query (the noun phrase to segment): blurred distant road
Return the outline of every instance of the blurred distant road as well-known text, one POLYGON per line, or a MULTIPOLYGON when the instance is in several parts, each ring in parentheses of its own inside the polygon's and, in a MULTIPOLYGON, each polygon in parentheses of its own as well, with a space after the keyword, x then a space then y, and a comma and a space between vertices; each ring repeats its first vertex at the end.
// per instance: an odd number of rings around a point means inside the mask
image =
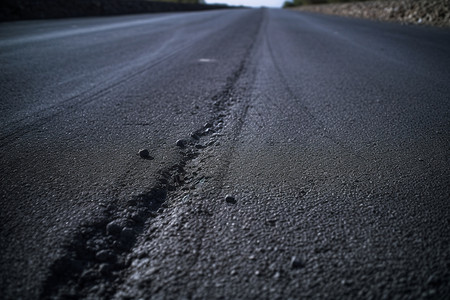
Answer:
POLYGON ((309 297, 322 299, 443 298, 450 297, 450 34, 448 30, 383 23, 271 9, 246 9, 201 12, 0 23, 0 185, 0 286, 3 299, 175 299, 292 299, 309 297))

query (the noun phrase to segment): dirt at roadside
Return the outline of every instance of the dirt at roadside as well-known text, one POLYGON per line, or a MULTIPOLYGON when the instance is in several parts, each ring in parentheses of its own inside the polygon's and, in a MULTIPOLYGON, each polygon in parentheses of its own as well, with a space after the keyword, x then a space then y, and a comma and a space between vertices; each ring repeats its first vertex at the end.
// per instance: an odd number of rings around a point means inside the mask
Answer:
POLYGON ((373 1, 333 4, 311 5, 292 8, 295 10, 305 11, 328 14, 337 15, 386 21, 400 22, 406 24, 420 24, 444 27, 450 27, 450 0, 381 0, 377 1, 373 1))

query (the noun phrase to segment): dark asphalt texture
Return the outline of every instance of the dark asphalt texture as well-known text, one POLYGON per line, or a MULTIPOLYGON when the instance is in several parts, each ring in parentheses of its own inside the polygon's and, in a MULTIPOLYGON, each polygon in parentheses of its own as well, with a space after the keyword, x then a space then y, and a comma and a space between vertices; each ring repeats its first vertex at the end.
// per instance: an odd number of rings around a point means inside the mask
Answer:
POLYGON ((450 297, 450 30, 392 24, 271 9, 244 9, 202 12, 0 23, 0 167, 2 172, 0 206, 0 287, 3 299, 287 299, 311 298, 332 299, 444 299, 450 297), (149 149, 149 157, 139 157, 139 149, 149 149))

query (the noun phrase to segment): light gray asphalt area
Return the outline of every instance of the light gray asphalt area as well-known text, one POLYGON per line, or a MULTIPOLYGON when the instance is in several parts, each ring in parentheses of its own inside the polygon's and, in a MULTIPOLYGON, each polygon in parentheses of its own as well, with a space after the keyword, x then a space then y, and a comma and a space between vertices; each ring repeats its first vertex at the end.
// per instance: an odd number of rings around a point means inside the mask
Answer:
POLYGON ((53 21, 8 23, 0 26, 1 100, 1 162, 3 177, 1 191, 1 286, 7 298, 220 298, 430 298, 441 299, 450 296, 450 173, 449 169, 450 89, 450 31, 264 9, 53 21), (149 148, 152 160, 139 158, 138 149, 149 148), (179 138, 187 141, 183 149, 174 144, 179 138), (235 201, 225 202, 226 193, 235 197, 235 201))

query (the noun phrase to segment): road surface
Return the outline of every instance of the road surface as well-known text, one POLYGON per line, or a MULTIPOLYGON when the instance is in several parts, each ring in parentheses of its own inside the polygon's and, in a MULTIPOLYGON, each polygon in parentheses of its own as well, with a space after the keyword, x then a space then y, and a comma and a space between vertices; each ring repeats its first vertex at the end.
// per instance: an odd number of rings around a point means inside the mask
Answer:
POLYGON ((2 299, 185 299, 285 299, 308 298, 333 299, 449 298, 450 290, 450 34, 448 30, 383 23, 271 9, 236 10, 5 23, 0 25, 0 126, 1 201, 0 206, 0 266, 2 299), (149 157, 139 157, 139 149, 149 149, 149 157))

